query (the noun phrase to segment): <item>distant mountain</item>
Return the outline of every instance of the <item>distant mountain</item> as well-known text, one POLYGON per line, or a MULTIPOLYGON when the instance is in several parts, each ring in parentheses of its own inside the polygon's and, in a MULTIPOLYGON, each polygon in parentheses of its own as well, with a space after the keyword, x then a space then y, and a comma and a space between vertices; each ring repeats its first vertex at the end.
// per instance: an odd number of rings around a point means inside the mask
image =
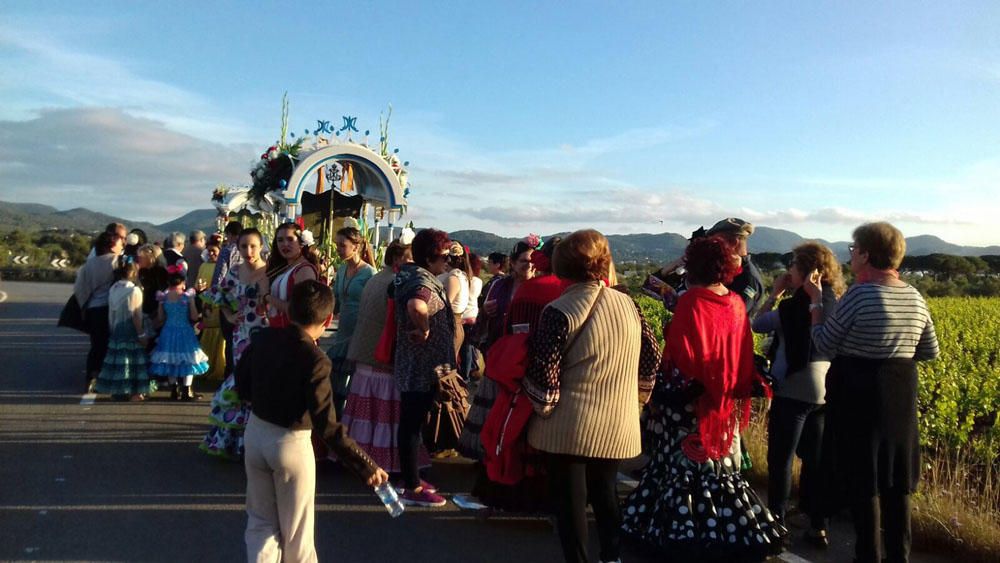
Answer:
POLYGON ((210 234, 216 231, 217 227, 216 219, 218 212, 214 209, 205 209, 190 212, 174 220, 158 225, 159 229, 167 233, 175 231, 181 232, 187 234, 194 230, 200 230, 210 234))
MULTIPOLYGON (((216 211, 211 209, 196 210, 176 219, 158 225, 146 222, 131 221, 82 208, 60 211, 53 207, 41 204, 0 202, 0 233, 16 229, 32 231, 50 229, 73 230, 96 233, 112 222, 120 222, 131 228, 142 228, 152 240, 162 239, 171 231, 187 233, 197 228, 211 234, 216 228, 216 211)), ((687 237, 674 233, 607 235, 616 261, 665 262, 681 256, 687 243, 687 237)), ((939 253, 966 256, 1000 255, 1000 246, 976 247, 955 245, 932 235, 922 235, 907 238, 907 254, 913 256, 939 253)), ((806 239, 798 234, 787 230, 758 226, 748 242, 751 253, 786 253, 806 239)), ((461 241, 482 256, 495 252, 509 253, 518 238, 507 237, 476 230, 461 230, 449 233, 451 237, 461 241)), ((831 247, 842 261, 848 258, 847 242, 831 242, 815 239, 831 247)), ((382 233, 383 241, 387 232, 384 227, 382 233)))

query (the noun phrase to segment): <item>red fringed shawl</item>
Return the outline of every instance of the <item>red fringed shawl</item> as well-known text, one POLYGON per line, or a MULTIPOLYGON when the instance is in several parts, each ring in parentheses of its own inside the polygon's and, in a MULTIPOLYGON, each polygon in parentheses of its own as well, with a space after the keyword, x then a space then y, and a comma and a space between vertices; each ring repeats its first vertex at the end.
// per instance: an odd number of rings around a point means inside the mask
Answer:
POLYGON ((717 460, 729 453, 737 426, 741 429, 749 422, 751 393, 755 377, 753 340, 745 307, 739 296, 733 293, 720 296, 705 288, 692 288, 680 297, 669 328, 664 355, 664 365, 676 367, 686 378, 701 383, 705 389, 704 393, 693 401, 699 427, 698 435, 691 434, 681 446, 687 456, 695 461, 717 460))

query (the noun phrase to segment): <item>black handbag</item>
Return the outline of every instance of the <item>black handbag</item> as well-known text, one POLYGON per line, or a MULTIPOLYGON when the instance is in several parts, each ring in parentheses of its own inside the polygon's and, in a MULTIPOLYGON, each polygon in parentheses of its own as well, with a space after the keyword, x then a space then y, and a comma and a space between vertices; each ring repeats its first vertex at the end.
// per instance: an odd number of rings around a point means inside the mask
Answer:
POLYGON ((61 313, 58 321, 57 326, 62 327, 67 327, 87 333, 88 332, 84 318, 82 309, 75 296, 71 295, 61 313))

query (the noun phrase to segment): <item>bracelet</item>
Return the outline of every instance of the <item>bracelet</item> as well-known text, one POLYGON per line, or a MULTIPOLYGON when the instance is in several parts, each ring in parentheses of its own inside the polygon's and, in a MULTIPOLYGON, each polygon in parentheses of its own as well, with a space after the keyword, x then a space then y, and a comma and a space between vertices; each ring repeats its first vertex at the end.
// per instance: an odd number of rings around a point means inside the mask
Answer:
POLYGON ((820 303, 810 303, 809 307, 809 311, 812 312, 818 310, 822 310, 823 306, 822 302, 818 302, 820 303))

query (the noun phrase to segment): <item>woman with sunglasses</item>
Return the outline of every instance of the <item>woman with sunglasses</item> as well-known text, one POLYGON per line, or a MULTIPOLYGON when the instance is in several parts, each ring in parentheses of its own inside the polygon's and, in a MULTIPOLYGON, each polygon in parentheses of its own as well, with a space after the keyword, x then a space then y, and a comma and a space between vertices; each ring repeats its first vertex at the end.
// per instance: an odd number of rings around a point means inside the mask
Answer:
POLYGON ((446 500, 437 494, 433 487, 421 481, 418 470, 418 454, 422 439, 422 428, 436 396, 439 375, 454 370, 456 358, 454 343, 455 322, 445 289, 437 277, 446 270, 451 242, 445 232, 434 229, 424 229, 416 235, 412 244, 413 263, 402 264, 390 290, 396 304, 395 315, 397 335, 393 372, 400 394, 400 417, 397 435, 400 463, 404 489, 401 499, 405 504, 421 506, 443 506, 446 500))

